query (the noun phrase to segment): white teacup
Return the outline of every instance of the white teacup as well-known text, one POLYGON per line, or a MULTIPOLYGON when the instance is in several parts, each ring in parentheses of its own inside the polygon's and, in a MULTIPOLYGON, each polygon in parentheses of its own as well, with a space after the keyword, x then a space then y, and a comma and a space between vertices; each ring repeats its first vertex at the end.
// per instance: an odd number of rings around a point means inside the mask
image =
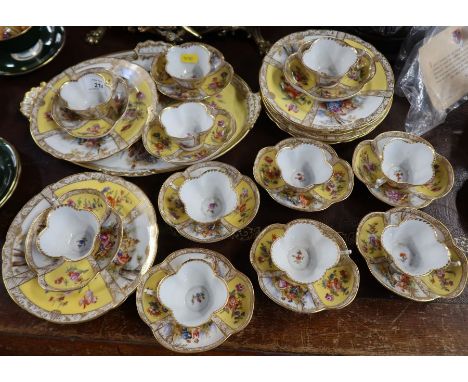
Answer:
POLYGON ((160 114, 160 123, 168 136, 178 142, 181 147, 187 151, 198 149, 202 143, 204 139, 209 133, 214 126, 215 118, 210 110, 205 104, 198 102, 188 102, 174 106, 170 106, 163 109, 160 114))
POLYGON ((236 209, 238 202, 238 198, 233 186, 230 178, 223 172, 216 170, 209 170, 198 177, 186 180, 181 186, 179 190, 179 195, 180 199, 184 205, 186 212, 192 220, 202 224, 211 223, 219 220, 228 215, 236 209))
POLYGON ((324 150, 316 145, 308 143, 302 143, 292 147, 284 147, 279 150, 276 155, 276 162, 281 173, 283 180, 292 188, 299 191, 309 190, 316 185, 324 183, 330 179, 333 173, 333 167, 327 160, 324 150))

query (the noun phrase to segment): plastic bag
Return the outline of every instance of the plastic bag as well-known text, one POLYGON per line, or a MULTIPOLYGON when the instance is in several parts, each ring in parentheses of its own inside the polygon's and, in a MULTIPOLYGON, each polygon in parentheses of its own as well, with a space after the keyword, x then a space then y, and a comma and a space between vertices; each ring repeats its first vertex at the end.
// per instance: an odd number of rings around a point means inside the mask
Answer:
MULTIPOLYGON (((406 131, 414 134, 421 135, 444 122, 448 112, 456 108, 468 99, 468 81, 457 82, 454 86, 453 81, 441 81, 435 84, 432 77, 428 76, 424 77, 423 72, 428 73, 427 68, 433 68, 433 63, 427 64, 427 55, 421 56, 420 48, 424 46, 426 48, 436 44, 443 49, 434 49, 431 53, 435 56, 448 49, 456 51, 464 52, 464 57, 450 54, 440 60, 440 70, 445 75, 451 76, 449 72, 468 60, 468 27, 413 27, 401 47, 399 55, 395 64, 395 72, 400 71, 396 85, 396 94, 407 98, 410 104, 410 108, 406 119, 405 126, 406 131), (448 98, 440 100, 435 96, 439 93, 433 89, 438 89, 440 94, 459 94, 462 87, 466 87, 459 96, 453 101, 448 98), (457 92, 451 92, 453 86, 457 87, 457 92), (450 103, 444 106, 444 102, 450 103)), ((468 70, 468 63, 464 70, 468 70)))

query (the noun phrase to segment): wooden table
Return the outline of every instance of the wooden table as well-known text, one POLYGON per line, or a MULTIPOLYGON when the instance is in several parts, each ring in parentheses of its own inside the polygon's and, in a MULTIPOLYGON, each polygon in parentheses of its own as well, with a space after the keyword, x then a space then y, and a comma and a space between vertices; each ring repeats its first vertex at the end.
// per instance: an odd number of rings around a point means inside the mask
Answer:
MULTIPOLYGON (((215 244, 204 245, 225 254, 238 269, 250 277, 255 287, 256 301, 253 318, 248 327, 208 354, 334 354, 338 355, 375 354, 468 354, 468 289, 456 299, 422 303, 415 302, 398 297, 379 284, 370 273, 355 245, 355 230, 360 219, 370 211, 385 211, 390 207, 374 198, 362 183, 356 179, 354 190, 346 201, 334 205, 325 211, 309 214, 291 210, 279 205, 262 189, 260 211, 245 233, 215 244), (249 261, 249 251, 256 234, 264 227, 275 222, 285 223, 293 219, 306 217, 321 221, 340 232, 353 252, 352 257, 360 269, 361 281, 357 297, 352 304, 341 310, 302 315, 281 308, 264 295, 258 286, 256 274, 249 261)), ((10 222, 25 203, 47 185, 69 175, 86 170, 75 165, 54 158, 38 148, 30 137, 27 120, 19 113, 19 104, 25 91, 52 77, 68 67, 83 60, 120 50, 132 49, 137 43, 153 36, 127 33, 123 28, 111 28, 99 46, 89 46, 83 41, 88 28, 67 28, 67 42, 62 52, 53 62, 35 72, 20 77, 0 79, 0 100, 2 120, 0 135, 15 145, 21 156, 23 171, 17 191, 1 210, 0 229, 0 244, 3 245, 10 222)), ((0 282, 0 354, 108 354, 172 354, 157 343, 148 328, 138 316, 134 294, 120 307, 91 322, 77 325, 61 326, 38 319, 16 306, 0 282)), ((449 159, 455 169, 455 185, 451 193, 423 210, 448 225, 459 244, 468 244, 468 103, 449 115, 446 122, 425 136, 441 154, 449 159)), ((244 174, 252 176, 252 167, 257 151, 264 146, 272 145, 288 137, 262 112, 253 130, 238 147, 219 159, 234 166, 244 174)), ((222 51, 235 70, 257 92, 261 59, 254 44, 242 38, 241 34, 236 37, 213 38, 206 41, 222 51)), ((196 245, 176 234, 158 215, 160 234, 156 263, 160 263, 172 251, 196 245)), ((385 130, 402 130, 408 108, 406 100, 396 96, 391 111, 383 123, 366 138, 372 138, 385 130)), ((160 175, 129 179, 145 191, 155 206, 159 188, 168 175, 160 175)), ((284 35, 303 28, 271 28, 263 28, 264 35, 273 42, 284 35)), ((357 141, 335 146, 340 157, 350 161, 357 141)), ((370 41, 390 57, 397 51, 395 45, 370 41)))

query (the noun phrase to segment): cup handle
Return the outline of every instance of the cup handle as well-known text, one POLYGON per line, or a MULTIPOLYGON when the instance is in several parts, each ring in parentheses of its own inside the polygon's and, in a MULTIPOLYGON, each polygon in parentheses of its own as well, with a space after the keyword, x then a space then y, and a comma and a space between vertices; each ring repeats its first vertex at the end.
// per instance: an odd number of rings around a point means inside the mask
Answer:
POLYGON ((449 267, 454 268, 452 267, 457 267, 461 266, 461 262, 459 261, 450 261, 447 265, 446 267, 449 267))
POLYGON ((383 178, 378 178, 375 182, 373 188, 376 189, 380 188, 381 186, 387 182, 387 179, 386 179, 382 177, 383 178))
POLYGON ((353 252, 352 251, 348 249, 349 250, 343 250, 338 253, 341 255, 349 255, 353 252))
POLYGON ((375 74, 376 70, 375 62, 374 57, 373 57, 366 51, 362 49, 357 49, 358 53, 358 60, 356 64, 353 67, 354 70, 361 70, 363 66, 360 65, 361 57, 365 56, 368 62, 369 62, 368 67, 367 76, 360 81, 360 82, 365 84, 373 78, 375 74))

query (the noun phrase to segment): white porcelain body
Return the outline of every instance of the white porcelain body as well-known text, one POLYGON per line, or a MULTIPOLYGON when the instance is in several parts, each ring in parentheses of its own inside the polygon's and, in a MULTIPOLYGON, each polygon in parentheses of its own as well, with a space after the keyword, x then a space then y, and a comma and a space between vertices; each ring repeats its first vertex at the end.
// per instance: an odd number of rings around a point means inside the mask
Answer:
POLYGON ((301 59, 304 66, 318 75, 317 78, 320 86, 332 86, 339 82, 342 77, 346 75, 353 65, 357 62, 358 56, 356 49, 355 49, 344 42, 336 39, 323 37, 325 38, 319 38, 310 44, 310 47, 301 53, 301 59))
POLYGON ((202 224, 215 222, 234 211, 238 204, 237 195, 233 188, 230 178, 223 172, 215 170, 210 170, 195 178, 186 180, 179 189, 179 196, 185 208, 185 210, 191 219, 202 224))
POLYGON ((420 142, 414 142, 410 143, 400 138, 395 138, 386 143, 383 149, 381 168, 384 175, 393 182, 400 184, 419 185, 423 185, 429 182, 434 176, 434 171, 433 164, 435 157, 434 150, 429 146, 420 142))
POLYGON ((298 223, 291 226, 285 231, 284 235, 273 242, 271 248, 271 255, 273 263, 293 280, 300 283, 311 283, 320 279, 328 269, 332 267, 339 261, 340 255, 340 251, 338 245, 315 226, 307 223, 298 223))
POLYGON ((160 282, 158 289, 158 297, 162 304, 171 310, 177 322, 184 326, 189 327, 199 326, 210 321, 212 314, 224 307, 228 298, 228 291, 226 283, 220 278, 215 275, 209 263, 202 260, 190 260, 181 265, 176 274, 167 277, 160 282))
POLYGON ((282 148, 277 152, 276 161, 284 181, 291 187, 298 190, 306 190, 311 188, 318 184, 324 183, 331 178, 333 171, 331 164, 327 161, 325 153, 320 147, 308 143, 304 143, 293 147, 286 147, 282 148))
POLYGON ((450 256, 448 248, 437 240, 434 228, 427 222, 419 220, 412 219, 401 222, 398 226, 391 225, 385 228, 382 234, 381 239, 382 245, 393 261, 396 267, 406 274, 413 276, 421 276, 427 274, 432 271, 447 266, 450 261, 450 256))
POLYGON ((197 88, 205 77, 210 73, 211 67, 210 63, 211 53, 207 48, 199 44, 189 44, 182 46, 174 46, 169 49, 166 54, 166 72, 183 87, 191 89, 197 88), (195 62, 184 62, 185 55, 190 55, 190 57, 196 57, 195 62))
POLYGON ((51 210, 47 217, 47 225, 39 234, 37 238, 37 245, 40 251, 45 255, 54 258, 58 258, 62 257, 68 260, 74 261, 82 259, 90 255, 95 248, 100 230, 100 223, 96 215, 91 212, 84 210, 78 210, 70 206, 64 205, 51 210))
POLYGON ((160 114, 160 122, 167 135, 175 140, 181 145, 183 149, 190 150, 196 149, 201 145, 204 138, 214 126, 214 117, 210 112, 207 106, 202 103, 196 102, 187 102, 174 107, 170 106, 163 109, 160 114))
POLYGON ((59 97, 67 108, 80 115, 86 118, 100 118, 106 111, 106 106, 112 99, 116 86, 107 82, 103 76, 97 73, 88 73, 81 76, 76 81, 69 81, 63 84, 59 91, 59 97))

